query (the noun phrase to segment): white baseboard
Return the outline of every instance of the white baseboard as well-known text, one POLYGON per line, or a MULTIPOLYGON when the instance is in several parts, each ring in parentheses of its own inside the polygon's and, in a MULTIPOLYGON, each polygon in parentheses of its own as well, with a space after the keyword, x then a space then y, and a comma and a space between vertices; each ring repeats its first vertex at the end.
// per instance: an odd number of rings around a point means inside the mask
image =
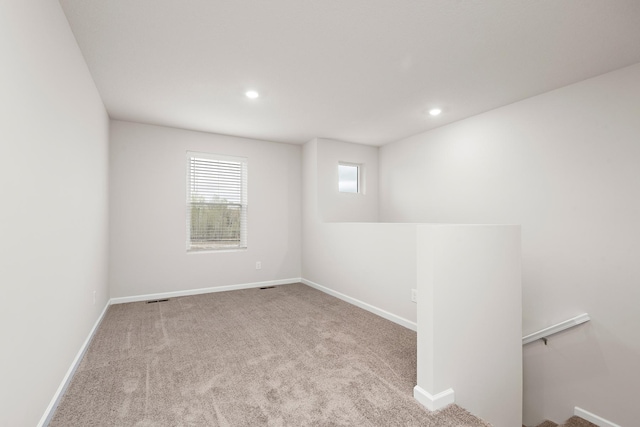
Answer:
POLYGON ((205 288, 150 294, 125 297, 111 298, 111 304, 117 304, 170 298, 218 292, 237 290, 281 285, 301 282, 302 278, 291 278, 287 279, 276 280, 233 285, 205 288))
POLYGON ((414 398, 420 403, 424 406, 431 411, 435 411, 441 409, 446 406, 455 402, 455 397, 454 390, 450 388, 446 390, 435 395, 432 395, 419 386, 417 384, 414 388, 414 398))
POLYGON ((61 399, 70 383, 72 378, 80 363, 91 341, 107 310, 110 304, 110 301, 108 301, 95 323, 88 336, 85 340, 58 388, 36 427, 43 427, 48 425, 61 399))
POLYGON ((616 424, 598 416, 578 407, 574 407, 574 415, 578 416, 600 427, 622 427, 616 424))
POLYGON ((417 327, 416 323, 364 302, 328 288, 306 279, 302 278, 301 282, 305 284, 342 300, 356 306, 373 313, 379 316, 405 327, 414 331, 416 331, 417 327))

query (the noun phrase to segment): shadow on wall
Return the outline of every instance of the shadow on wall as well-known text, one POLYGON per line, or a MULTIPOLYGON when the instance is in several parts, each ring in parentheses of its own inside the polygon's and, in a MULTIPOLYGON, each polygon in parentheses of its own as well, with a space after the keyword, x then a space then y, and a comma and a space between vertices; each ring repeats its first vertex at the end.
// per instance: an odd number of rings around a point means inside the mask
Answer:
MULTIPOLYGON (((527 426, 537 425, 546 419, 558 422, 568 417, 566 413, 549 414, 545 408, 555 399, 554 394, 544 394, 543 390, 557 390, 561 394, 568 393, 567 385, 582 384, 586 381, 595 382, 606 380, 612 376, 627 375, 640 376, 637 372, 614 372, 624 370, 624 366, 640 364, 640 357, 637 350, 624 345, 616 336, 592 319, 592 321, 577 328, 558 333, 548 339, 547 346, 541 339, 526 345, 523 352, 524 366, 524 392, 527 396, 527 401, 540 410, 535 413, 528 413, 523 422, 527 426), (550 362, 558 366, 552 372, 560 372, 562 375, 547 375, 550 362), (617 355, 617 361, 608 361, 604 355, 611 352, 617 355), (609 347, 606 354, 602 348, 603 344, 609 347)), ((622 400, 619 404, 624 407, 635 405, 634 396, 620 396, 612 397, 616 400, 622 400)), ((604 415, 601 408, 588 408, 600 415, 604 415)), ((580 406, 580 399, 574 399, 573 406, 580 406)))

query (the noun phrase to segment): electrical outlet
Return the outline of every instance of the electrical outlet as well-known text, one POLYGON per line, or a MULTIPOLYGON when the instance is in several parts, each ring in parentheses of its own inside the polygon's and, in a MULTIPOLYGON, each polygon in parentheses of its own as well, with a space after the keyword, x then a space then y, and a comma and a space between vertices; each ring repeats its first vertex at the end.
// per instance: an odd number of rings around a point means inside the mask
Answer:
POLYGON ((259 261, 257 262, 256 263, 256 270, 260 270, 261 268, 261 262, 259 261))
POLYGON ((96 303, 96 292, 94 289, 93 294, 93 305, 97 304, 96 303))
POLYGON ((411 289, 411 301, 413 302, 417 302, 417 289, 411 289))

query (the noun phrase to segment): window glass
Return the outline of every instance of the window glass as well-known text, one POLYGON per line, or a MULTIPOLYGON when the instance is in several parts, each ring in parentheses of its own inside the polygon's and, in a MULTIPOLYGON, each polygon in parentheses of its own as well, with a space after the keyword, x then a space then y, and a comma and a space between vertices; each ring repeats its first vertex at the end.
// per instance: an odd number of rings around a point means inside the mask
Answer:
POLYGON ((339 176, 338 184, 338 188, 340 192, 349 193, 359 193, 359 165, 339 164, 338 167, 338 178, 339 176))

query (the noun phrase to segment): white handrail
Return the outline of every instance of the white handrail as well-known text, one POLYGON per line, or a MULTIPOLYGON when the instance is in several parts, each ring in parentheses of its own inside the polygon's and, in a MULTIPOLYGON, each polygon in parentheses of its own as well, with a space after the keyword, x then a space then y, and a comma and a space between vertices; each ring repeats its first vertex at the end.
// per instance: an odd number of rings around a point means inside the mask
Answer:
POLYGON ((522 339, 524 345, 539 339, 545 339, 549 336, 567 329, 589 321, 591 319, 587 313, 584 313, 575 317, 546 328, 528 335, 524 336, 522 339))

